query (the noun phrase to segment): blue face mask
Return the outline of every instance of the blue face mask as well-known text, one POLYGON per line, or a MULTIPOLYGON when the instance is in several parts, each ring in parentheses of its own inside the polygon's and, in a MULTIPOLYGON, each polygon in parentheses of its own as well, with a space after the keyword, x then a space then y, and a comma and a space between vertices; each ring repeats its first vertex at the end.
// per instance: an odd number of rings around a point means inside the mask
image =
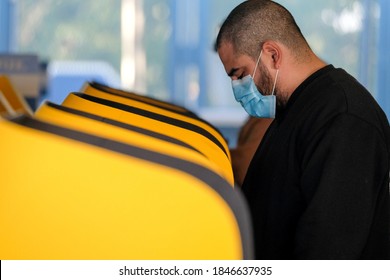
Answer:
MULTIPOLYGON (((276 97, 274 93, 276 82, 278 75, 278 69, 276 75, 271 95, 264 95, 259 92, 255 84, 251 75, 248 75, 241 79, 236 80, 232 80, 232 86, 234 95, 237 102, 239 102, 248 114, 254 117, 263 118, 274 118, 276 111, 276 97)), ((257 61, 253 75, 254 76, 256 72, 258 64, 260 60, 262 52, 261 52, 257 61)))

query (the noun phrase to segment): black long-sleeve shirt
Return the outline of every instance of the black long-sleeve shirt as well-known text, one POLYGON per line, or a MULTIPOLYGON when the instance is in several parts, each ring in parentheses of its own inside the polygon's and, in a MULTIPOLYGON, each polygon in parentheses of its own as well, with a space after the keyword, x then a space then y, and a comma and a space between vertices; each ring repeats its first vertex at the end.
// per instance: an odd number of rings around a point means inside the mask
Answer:
POLYGON ((256 259, 386 259, 390 258, 389 170, 390 130, 387 118, 370 93, 351 76, 341 69, 335 69, 331 64, 315 73, 303 82, 291 96, 285 109, 277 112, 277 116, 267 132, 253 158, 242 187, 248 201, 253 220, 256 259))

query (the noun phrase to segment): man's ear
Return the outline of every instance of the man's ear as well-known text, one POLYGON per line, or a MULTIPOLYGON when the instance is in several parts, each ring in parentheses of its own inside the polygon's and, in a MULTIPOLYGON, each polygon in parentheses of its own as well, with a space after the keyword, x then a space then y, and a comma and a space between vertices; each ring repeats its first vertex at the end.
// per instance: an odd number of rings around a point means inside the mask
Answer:
POLYGON ((282 59, 282 52, 281 48, 277 42, 273 41, 266 41, 263 45, 263 51, 269 59, 270 66, 275 69, 279 69, 282 59))

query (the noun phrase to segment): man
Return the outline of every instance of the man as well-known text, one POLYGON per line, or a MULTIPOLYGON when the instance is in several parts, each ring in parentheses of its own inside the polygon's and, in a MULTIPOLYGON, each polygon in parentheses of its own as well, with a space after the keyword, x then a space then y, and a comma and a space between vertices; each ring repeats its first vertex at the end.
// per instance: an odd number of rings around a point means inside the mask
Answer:
POLYGON ((227 73, 231 78, 235 97, 250 115, 256 117, 275 118, 267 131, 250 164, 242 188, 251 210, 254 230, 256 259, 388 259, 390 250, 389 201, 389 170, 390 130, 386 116, 368 91, 345 71, 326 64, 313 53, 292 16, 284 7, 270 0, 250 0, 242 3, 232 11, 220 29, 217 40, 218 53, 227 73))

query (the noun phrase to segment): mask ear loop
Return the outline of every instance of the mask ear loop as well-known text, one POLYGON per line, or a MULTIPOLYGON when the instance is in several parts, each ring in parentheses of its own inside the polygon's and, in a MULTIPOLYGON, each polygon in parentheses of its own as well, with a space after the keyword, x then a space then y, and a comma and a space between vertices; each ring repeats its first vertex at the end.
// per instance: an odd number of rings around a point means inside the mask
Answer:
POLYGON ((274 83, 273 85, 272 94, 270 95, 274 95, 274 93, 275 89, 278 76, 279 72, 279 69, 277 69, 277 70, 274 83))
POLYGON ((262 49, 257 60, 256 65, 252 76, 253 80, 255 78, 255 74, 258 67, 259 62, 262 54, 262 49))

